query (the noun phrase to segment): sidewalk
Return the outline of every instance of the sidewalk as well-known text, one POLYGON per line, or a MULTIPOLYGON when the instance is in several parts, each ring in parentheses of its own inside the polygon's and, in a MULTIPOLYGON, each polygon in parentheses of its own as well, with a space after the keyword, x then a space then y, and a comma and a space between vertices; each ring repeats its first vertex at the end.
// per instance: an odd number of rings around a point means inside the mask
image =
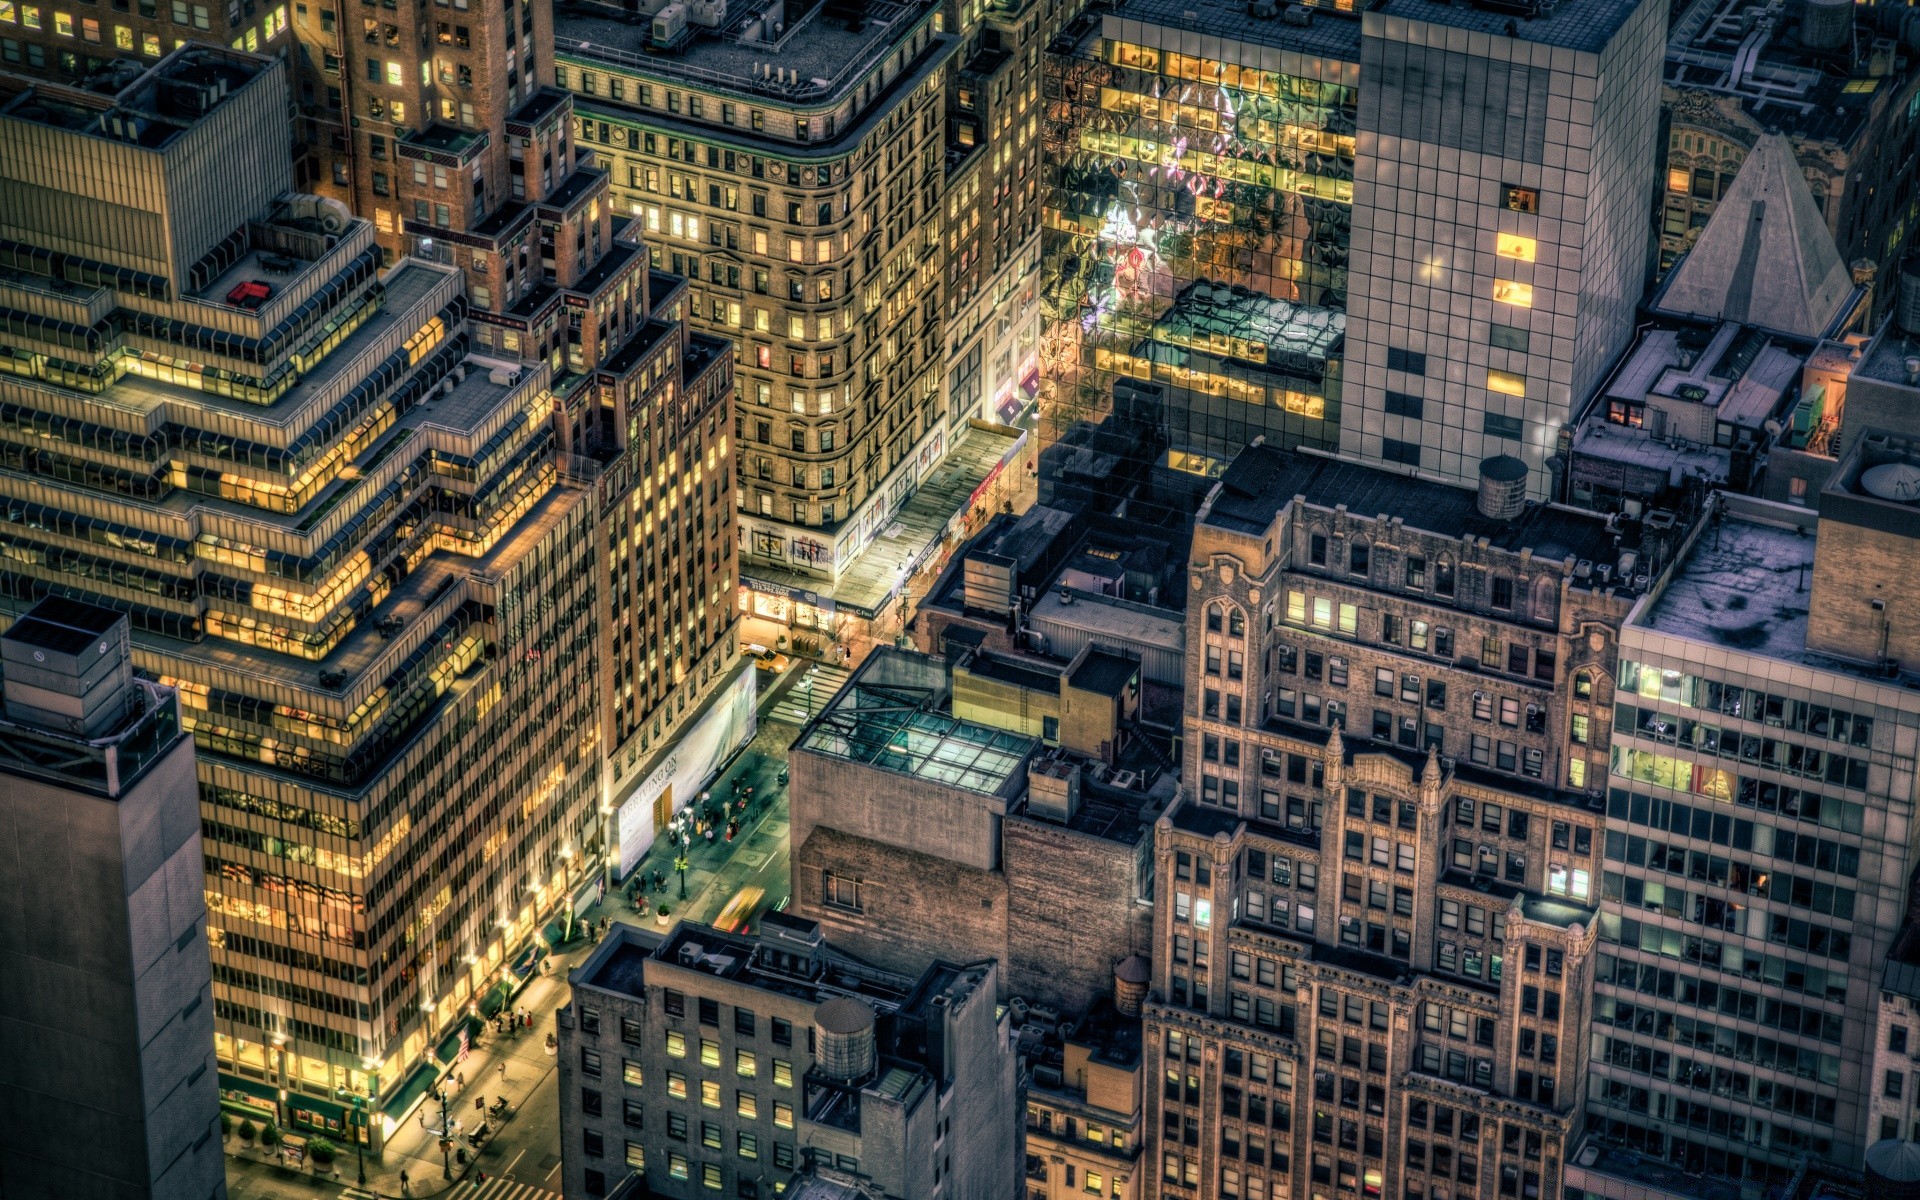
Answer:
POLYGON ((460 1122, 461 1133, 454 1138, 456 1150, 447 1155, 454 1179, 445 1179, 437 1135, 441 1109, 429 1095, 390 1136, 382 1160, 366 1159, 366 1185, 358 1185, 356 1162, 350 1146, 334 1163, 338 1178, 329 1175, 323 1184, 310 1168, 283 1168, 254 1154, 234 1154, 238 1138, 228 1141, 227 1176, 281 1184, 280 1192, 315 1195, 318 1187, 344 1186, 353 1196, 402 1197, 401 1171, 405 1172, 411 1185, 404 1195, 421 1198, 474 1190, 467 1176, 476 1169, 476 1152, 464 1139, 485 1117, 473 1108, 477 1098, 491 1105, 501 1094, 508 1097, 515 1111, 507 1122, 493 1121, 488 1125, 496 1137, 513 1128, 521 1109, 556 1065, 556 1058, 545 1050, 545 1036, 553 1027, 552 1014, 566 999, 565 972, 592 947, 588 943, 569 953, 549 957, 553 973, 534 978, 515 1000, 513 1005, 533 1010, 535 1023, 517 1034, 497 1035, 490 1023, 462 1063, 448 1077, 447 1114, 460 1122), (467 1149, 468 1163, 460 1163, 457 1148, 467 1149), (463 1073, 465 1088, 454 1082, 463 1073))
MULTIPOLYGON (((696 836, 684 852, 689 861, 683 900, 680 876, 674 869, 674 860, 680 852, 663 834, 640 861, 632 878, 642 878, 656 871, 666 878, 665 890, 645 890, 650 909, 645 916, 634 913, 626 901, 626 886, 609 890, 605 899, 585 913, 589 921, 605 917, 660 931, 656 913, 663 901, 670 911, 670 922, 698 912, 710 919, 719 910, 704 893, 716 878, 720 877, 743 847, 771 823, 778 822, 784 831, 786 786, 778 778, 786 763, 786 750, 798 729, 769 718, 763 709, 754 738, 708 789, 714 803, 733 799, 732 780, 743 777, 754 790, 752 810, 730 843, 720 828, 711 841, 696 836)), ((778 693, 768 690, 768 709, 778 693)), ((769 905, 780 898, 768 897, 769 905)), ((797 676, 798 667, 788 677, 797 676)))

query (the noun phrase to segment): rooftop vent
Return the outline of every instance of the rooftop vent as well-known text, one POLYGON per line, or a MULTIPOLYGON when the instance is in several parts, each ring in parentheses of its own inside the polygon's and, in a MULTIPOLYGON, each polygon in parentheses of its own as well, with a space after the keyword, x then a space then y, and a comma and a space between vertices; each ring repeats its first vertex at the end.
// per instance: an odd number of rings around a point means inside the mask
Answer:
POLYGON ((1809 49, 1836 50, 1846 47, 1851 40, 1855 5, 1853 0, 1802 0, 1800 40, 1809 49))

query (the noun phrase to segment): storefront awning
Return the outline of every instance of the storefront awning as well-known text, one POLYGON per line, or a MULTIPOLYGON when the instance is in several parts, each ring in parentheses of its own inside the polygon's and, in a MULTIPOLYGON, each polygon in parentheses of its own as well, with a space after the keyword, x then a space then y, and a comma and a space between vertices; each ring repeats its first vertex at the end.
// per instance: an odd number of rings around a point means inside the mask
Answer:
POLYGON ((423 1062, 410 1074, 405 1082, 381 1110, 384 1114, 397 1120, 404 1117, 416 1101, 431 1089, 440 1076, 439 1068, 431 1062, 423 1062))

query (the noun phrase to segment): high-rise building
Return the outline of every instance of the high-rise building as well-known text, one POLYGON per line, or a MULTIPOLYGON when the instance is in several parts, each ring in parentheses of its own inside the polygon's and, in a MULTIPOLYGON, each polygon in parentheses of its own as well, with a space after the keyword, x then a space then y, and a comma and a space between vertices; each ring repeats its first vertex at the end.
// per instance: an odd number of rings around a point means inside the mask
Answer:
POLYGON ((1528 7, 1523 14, 1423 0, 1289 7, 1284 22, 1264 3, 1230 16, 1183 9, 1184 0, 1137 0, 1087 28, 1049 68, 1044 149, 1058 173, 1048 203, 1044 293, 1051 323, 1047 356, 1062 421, 1107 405, 1145 405, 1167 424, 1171 465, 1215 476, 1253 438, 1320 446, 1472 486, 1481 459, 1506 454, 1528 465, 1528 495, 1545 498, 1556 434, 1627 341, 1651 254, 1645 209, 1653 188, 1664 6, 1631 0, 1528 7))
POLYGON ((1606 732, 1617 630, 1634 600, 1633 548, 1624 585, 1613 580, 1622 552, 1604 517, 1523 502, 1524 465, 1493 459, 1476 493, 1314 455, 1257 445, 1242 452, 1209 496, 1195 527, 1189 577, 1185 787, 1157 827, 1151 988, 1145 1006, 1147 1195, 1225 1197, 1559 1195, 1587 1075, 1587 1012, 1598 928, 1606 732))
POLYGON ((8 983, 0 1046, 8 1066, 0 1094, 0 1169, 8 1194, 24 1200, 220 1200, 226 1196, 213 1030, 199 807, 192 742, 184 733, 174 692, 132 676, 125 617, 61 597, 40 602, 0 637, 0 796, 7 842, 0 868, 6 898, 0 956, 8 983))
POLYGON ((940 402, 944 366, 941 213, 944 165, 944 78, 957 46, 932 1, 787 10, 776 2, 733 14, 722 3, 663 9, 648 22, 590 8, 562 17, 556 32, 557 76, 581 107, 582 143, 601 147, 615 175, 615 203, 644 222, 659 266, 688 276, 694 292, 689 316, 701 330, 737 340, 740 539, 743 561, 813 573, 826 592, 949 444, 940 402))
MULTIPOLYGON (((274 59, 190 45, 110 93, 0 80, 0 226, 14 351, 0 380, 0 533, 7 546, 0 609, 14 615, 49 593, 84 597, 128 615, 136 669, 175 690, 198 747, 218 1055, 228 1098, 287 1124, 341 1133, 363 1102, 375 1135, 426 1087, 470 1006, 526 964, 546 916, 598 881, 607 847, 604 815, 624 782, 614 771, 668 741, 732 661, 728 346, 685 330, 680 281, 646 271, 644 249, 610 235, 602 174, 574 163, 561 92, 541 91, 520 106, 514 151, 529 198, 495 206, 480 228, 543 244, 541 257, 502 256, 452 227, 415 243, 447 263, 406 256, 382 274, 376 227, 333 202, 289 192, 286 69, 274 59)), ((392 148, 418 168, 407 188, 472 201, 467 164, 428 158, 418 142, 392 148)), ((474 141, 435 126, 433 155, 464 154, 474 141)))
POLYGON ((1903 625, 1920 526, 1898 481, 1914 469, 1911 440, 1867 431, 1841 459, 1813 509, 1725 495, 1622 632, 1607 801, 1607 835, 1587 1122, 1597 1136, 1689 1171, 1765 1177, 1808 1155, 1857 1168, 1867 1145, 1881 1137, 1870 1112, 1881 971, 1905 918, 1914 853, 1912 756, 1920 715, 1909 674, 1919 652, 1903 625))
POLYGON ((572 1200, 605 1196, 631 1174, 642 1175, 650 1195, 692 1199, 716 1192, 748 1199, 809 1192, 922 1200, 951 1195, 1010 1200, 1020 1194, 1014 1031, 1007 1009, 996 1004, 995 963, 933 963, 917 974, 893 975, 836 950, 812 921, 770 911, 752 936, 682 923, 662 942, 628 926, 617 928, 571 976, 572 998, 558 1016, 559 1095, 565 1196, 572 1200))
POLYGON ((1012 448, 1008 440, 970 429, 970 421, 1018 422, 1037 388, 1038 318, 1031 301, 1038 260, 1037 49, 1064 16, 1060 2, 1005 9, 922 0, 732 7, 708 3, 574 6, 556 19, 556 79, 575 94, 582 136, 611 166, 616 203, 645 221, 656 265, 690 277, 695 328, 736 341, 740 378, 739 538, 745 578, 742 603, 753 616, 810 630, 877 615, 940 544, 949 521, 1012 448), (967 479, 941 496, 926 485, 944 462, 967 479), (924 488, 926 512, 896 525, 896 515, 924 488))

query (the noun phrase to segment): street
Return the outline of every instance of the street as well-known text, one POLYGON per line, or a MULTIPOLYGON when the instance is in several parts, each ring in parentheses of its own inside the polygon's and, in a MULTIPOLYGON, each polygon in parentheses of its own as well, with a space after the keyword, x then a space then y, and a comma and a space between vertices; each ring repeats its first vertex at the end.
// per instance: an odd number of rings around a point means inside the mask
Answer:
MULTIPOLYGON (((454 1151, 444 1162, 439 1148, 440 1106, 430 1096, 391 1135, 382 1161, 367 1161, 367 1185, 356 1185, 356 1163, 349 1152, 328 1175, 279 1165, 263 1152, 229 1139, 227 1182, 231 1200, 288 1200, 293 1197, 352 1200, 447 1196, 476 1200, 559 1200, 560 1152, 556 1060, 544 1046, 556 1010, 567 1001, 566 972, 584 960, 597 942, 583 938, 550 955, 551 972, 533 979, 512 1004, 533 1014, 533 1027, 499 1034, 490 1023, 464 1062, 455 1067, 446 1114, 460 1123, 454 1151), (504 1094, 514 1108, 506 1122, 488 1121, 491 1137, 463 1163, 457 1156, 474 1127, 486 1119, 474 1100, 490 1105, 504 1094)), ((607 918, 661 932, 681 918, 711 924, 743 890, 760 890, 753 907, 731 914, 751 926, 759 912, 786 904, 791 888, 785 772, 787 749, 803 722, 836 691, 848 672, 799 661, 775 680, 763 673, 759 731, 708 789, 716 801, 734 797, 734 779, 753 789, 752 808, 733 840, 696 838, 686 851, 685 900, 673 849, 663 838, 642 861, 636 873, 665 875, 666 888, 648 893, 648 915, 634 913, 622 888, 609 891, 605 900, 582 916, 590 924, 607 918), (656 911, 663 900, 670 910, 669 924, 662 925, 656 911)))

